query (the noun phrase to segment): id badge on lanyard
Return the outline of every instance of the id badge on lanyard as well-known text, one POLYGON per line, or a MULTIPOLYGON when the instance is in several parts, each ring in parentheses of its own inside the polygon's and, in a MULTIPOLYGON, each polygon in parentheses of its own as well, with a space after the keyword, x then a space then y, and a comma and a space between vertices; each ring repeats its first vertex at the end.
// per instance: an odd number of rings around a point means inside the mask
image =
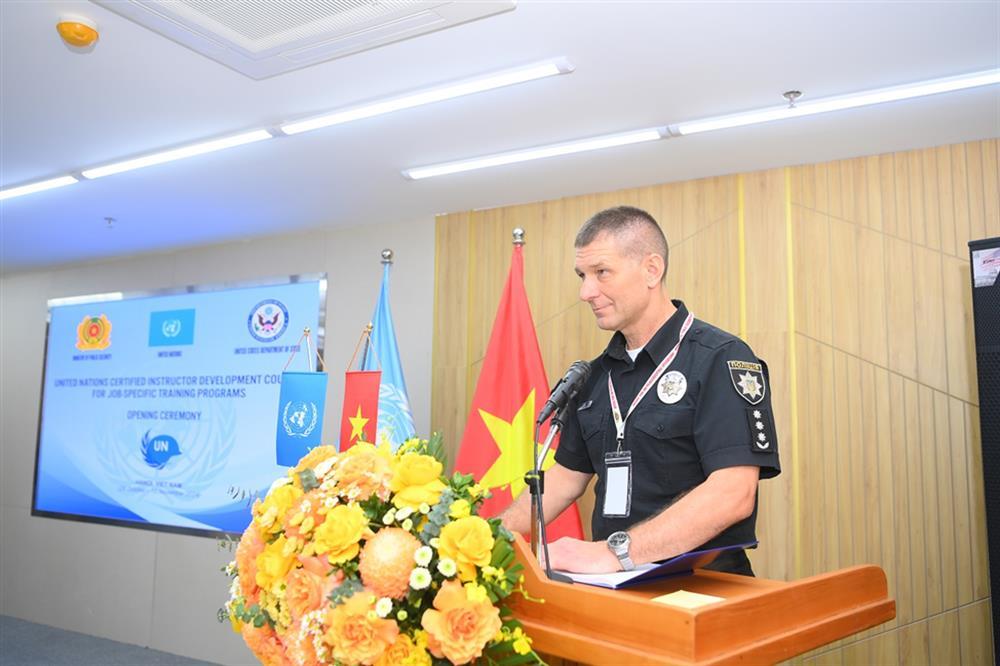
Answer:
POLYGON ((628 413, 623 417, 619 405, 610 372, 608 374, 608 388, 612 414, 616 430, 617 447, 615 451, 604 453, 605 473, 605 488, 603 510, 603 517, 626 517, 630 515, 632 489, 632 462, 631 451, 623 448, 625 437, 625 425, 628 418, 642 399, 668 368, 678 353, 680 345, 694 320, 693 314, 689 313, 680 330, 678 342, 649 377, 630 405, 628 413))
POLYGON ((603 507, 603 517, 626 517, 630 516, 632 483, 631 476, 632 469, 631 450, 605 452, 605 493, 603 507))

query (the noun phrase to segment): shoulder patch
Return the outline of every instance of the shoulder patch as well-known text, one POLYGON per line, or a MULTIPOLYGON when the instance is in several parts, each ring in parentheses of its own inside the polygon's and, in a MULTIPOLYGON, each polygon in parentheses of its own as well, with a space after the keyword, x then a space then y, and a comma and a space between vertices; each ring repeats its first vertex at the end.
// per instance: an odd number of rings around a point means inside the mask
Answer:
POLYGON ((757 405, 765 398, 766 386, 762 365, 758 363, 735 360, 731 360, 727 362, 733 385, 739 395, 752 405, 757 405))
POLYGON ((750 449, 757 453, 770 453, 775 450, 774 432, 770 422, 770 415, 768 410, 755 408, 751 407, 746 409, 748 425, 751 433, 750 449))

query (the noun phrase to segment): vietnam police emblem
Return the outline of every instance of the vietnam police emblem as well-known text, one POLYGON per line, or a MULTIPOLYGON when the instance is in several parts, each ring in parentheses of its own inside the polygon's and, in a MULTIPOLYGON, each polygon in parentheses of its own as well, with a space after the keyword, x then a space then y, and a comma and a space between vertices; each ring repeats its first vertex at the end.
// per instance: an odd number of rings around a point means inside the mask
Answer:
POLYGON ((313 402, 290 401, 284 405, 282 412, 282 425, 287 436, 303 438, 308 437, 316 427, 318 420, 318 408, 313 402))
POLYGON ((766 387, 761 363, 755 363, 730 359, 727 363, 733 385, 739 395, 752 405, 760 403, 765 398, 766 387))
POLYGON ((670 371, 662 376, 657 385, 657 394, 660 400, 666 404, 672 404, 676 403, 683 397, 686 392, 687 384, 686 378, 680 371, 670 371))
POLYGON ((112 327, 111 322, 105 314, 95 316, 86 315, 77 327, 77 337, 76 348, 82 351, 94 351, 106 349, 110 346, 111 342, 110 336, 112 327))

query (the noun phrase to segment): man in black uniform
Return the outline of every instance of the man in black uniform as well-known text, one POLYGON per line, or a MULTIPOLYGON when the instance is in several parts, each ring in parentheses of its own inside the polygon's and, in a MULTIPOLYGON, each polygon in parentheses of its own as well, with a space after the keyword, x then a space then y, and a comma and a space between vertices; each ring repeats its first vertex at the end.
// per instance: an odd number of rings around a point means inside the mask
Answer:
MULTIPOLYGON (((614 571, 700 549, 754 542, 758 479, 773 477, 780 471, 771 407, 767 368, 740 339, 692 316, 681 301, 669 299, 665 285, 668 249, 662 230, 651 216, 640 209, 623 206, 602 211, 585 223, 576 237, 576 272, 581 279, 580 298, 591 306, 600 329, 616 331, 604 353, 593 362, 592 376, 571 405, 553 467, 545 473, 544 513, 551 520, 583 494, 593 474, 597 474, 592 530, 594 543, 564 537, 549 546, 552 568, 588 573, 614 571)), ((530 531, 529 493, 523 493, 502 516, 506 527, 521 532, 530 531)), ((742 549, 727 551, 708 568, 752 575, 749 561, 742 549)))

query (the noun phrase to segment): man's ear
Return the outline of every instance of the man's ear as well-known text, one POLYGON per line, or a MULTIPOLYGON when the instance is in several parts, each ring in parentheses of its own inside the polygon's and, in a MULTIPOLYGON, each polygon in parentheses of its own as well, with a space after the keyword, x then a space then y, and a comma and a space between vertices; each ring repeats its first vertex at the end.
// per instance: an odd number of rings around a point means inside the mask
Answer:
POLYGON ((643 268, 646 280, 647 287, 651 289, 657 287, 660 283, 665 267, 663 257, 654 253, 649 253, 643 261, 643 268))

